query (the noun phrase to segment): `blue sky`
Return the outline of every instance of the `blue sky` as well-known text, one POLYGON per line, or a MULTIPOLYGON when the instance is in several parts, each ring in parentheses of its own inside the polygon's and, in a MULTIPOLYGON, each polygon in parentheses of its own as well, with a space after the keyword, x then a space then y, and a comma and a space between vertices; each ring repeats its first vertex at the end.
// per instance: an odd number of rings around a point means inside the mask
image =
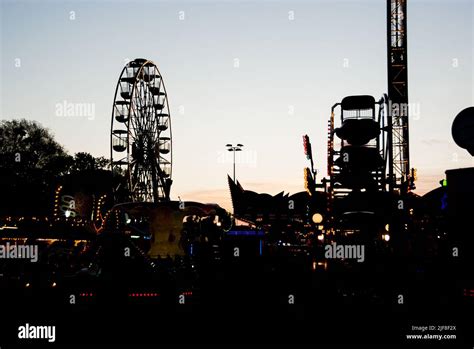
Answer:
MULTIPOLYGON (((237 164, 237 177, 246 188, 273 193, 283 190, 293 192, 303 190, 303 167, 307 165, 302 149, 301 136, 307 133, 312 140, 316 166, 325 174, 326 164, 326 126, 331 106, 349 94, 371 94, 378 98, 387 90, 386 63, 385 1, 118 1, 40 1, 1 1, 1 119, 24 118, 37 120, 50 129, 69 152, 87 151, 97 156, 109 156, 110 117, 114 91, 118 76, 126 60, 141 57, 155 61, 164 77, 169 97, 172 119, 174 156, 172 197, 209 202, 217 202, 230 208, 226 174, 232 171, 231 158, 225 152, 225 143, 243 143, 246 147, 237 164), (64 102, 94 105, 95 117, 56 116, 56 105, 64 102)), ((418 192, 423 193, 437 186, 447 168, 474 166, 472 157, 453 143, 450 132, 452 120, 459 111, 474 104, 473 2, 468 0, 408 1, 409 90, 411 103, 416 103, 419 112, 411 121, 411 162, 418 170, 418 192)))

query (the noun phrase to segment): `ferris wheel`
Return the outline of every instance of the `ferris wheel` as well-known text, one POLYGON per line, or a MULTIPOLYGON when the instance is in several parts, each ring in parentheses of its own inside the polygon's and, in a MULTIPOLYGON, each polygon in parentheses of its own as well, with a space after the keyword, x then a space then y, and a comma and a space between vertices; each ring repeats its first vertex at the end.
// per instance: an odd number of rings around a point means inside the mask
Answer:
POLYGON ((169 200, 172 169, 172 144, 171 121, 167 94, 162 77, 156 65, 151 61, 144 59, 138 58, 128 63, 123 69, 116 86, 112 112, 110 145, 112 173, 126 176, 130 199, 135 202, 156 202, 169 200))

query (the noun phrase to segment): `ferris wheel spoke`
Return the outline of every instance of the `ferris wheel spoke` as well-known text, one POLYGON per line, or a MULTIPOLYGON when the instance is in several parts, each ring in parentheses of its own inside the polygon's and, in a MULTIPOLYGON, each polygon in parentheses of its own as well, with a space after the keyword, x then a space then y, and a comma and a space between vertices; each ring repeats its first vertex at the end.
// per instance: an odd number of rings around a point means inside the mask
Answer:
POLYGON ((137 90, 136 88, 135 102, 136 108, 135 110, 136 116, 135 120, 137 125, 137 129, 142 127, 142 120, 143 106, 144 104, 141 98, 142 86, 141 82, 137 82, 139 83, 136 86, 137 90))

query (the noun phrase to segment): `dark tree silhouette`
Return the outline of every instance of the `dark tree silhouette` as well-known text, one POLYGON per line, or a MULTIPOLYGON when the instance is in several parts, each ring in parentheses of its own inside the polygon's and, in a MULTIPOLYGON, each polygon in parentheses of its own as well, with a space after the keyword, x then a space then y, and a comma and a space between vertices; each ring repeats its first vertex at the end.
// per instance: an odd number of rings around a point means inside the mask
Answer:
POLYGON ((23 119, 10 121, 4 120, 0 121, 0 152, 2 159, 2 167, 11 168, 19 172, 37 169, 43 169, 53 171, 58 175, 63 174, 68 171, 72 160, 67 154, 62 146, 54 140, 54 137, 49 130, 43 127, 38 122, 23 119))
POLYGON ((58 183, 63 182, 65 178, 71 175, 82 180, 95 182, 96 176, 104 176, 98 172, 104 172, 108 165, 108 160, 103 157, 94 158, 91 154, 84 152, 77 153, 73 156, 68 155, 62 146, 56 142, 52 133, 37 122, 23 119, 19 120, 0 120, 0 216, 9 215, 20 216, 47 215, 51 212, 54 192, 58 183))
POLYGON ((72 171, 81 171, 98 170, 102 170, 108 168, 109 161, 103 157, 99 157, 95 158, 91 154, 84 152, 77 152, 74 157, 71 168, 72 171))
POLYGON ((54 136, 37 122, 20 119, 22 120, 0 121, 0 176, 1 180, 0 189, 0 207, 2 215, 39 215, 45 213, 49 203, 53 186, 58 177, 68 172, 72 162, 72 157, 68 156, 63 147, 54 140, 54 136))

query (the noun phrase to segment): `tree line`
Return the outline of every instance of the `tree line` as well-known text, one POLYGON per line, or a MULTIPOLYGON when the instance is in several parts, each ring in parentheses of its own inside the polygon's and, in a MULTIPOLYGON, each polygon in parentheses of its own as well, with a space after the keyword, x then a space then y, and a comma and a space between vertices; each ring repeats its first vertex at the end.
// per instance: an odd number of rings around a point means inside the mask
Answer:
POLYGON ((77 184, 109 186, 110 191, 112 185, 109 167, 109 160, 103 157, 96 157, 86 152, 80 152, 70 155, 54 138, 53 134, 39 123, 35 121, 22 119, 18 120, 0 120, 0 216, 14 216, 47 215, 51 212, 54 192, 58 184, 62 182, 67 178, 73 178, 77 181, 82 182, 77 184))

